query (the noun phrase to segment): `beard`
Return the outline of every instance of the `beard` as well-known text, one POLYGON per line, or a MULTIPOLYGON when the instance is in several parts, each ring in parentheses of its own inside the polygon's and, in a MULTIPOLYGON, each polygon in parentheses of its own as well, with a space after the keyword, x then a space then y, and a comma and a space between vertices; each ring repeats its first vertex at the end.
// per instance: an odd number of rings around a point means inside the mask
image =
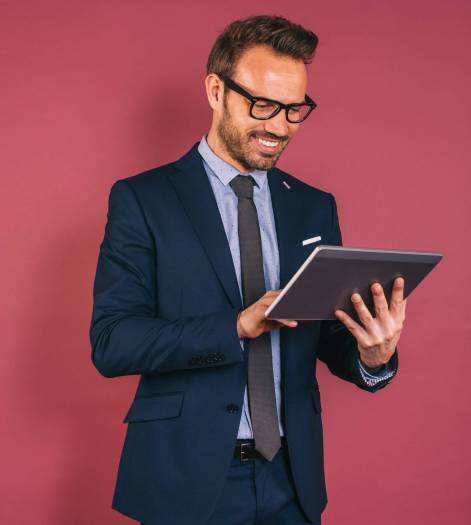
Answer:
POLYGON ((288 143, 288 137, 276 137, 264 131, 258 132, 254 131, 247 135, 237 129, 233 122, 230 112, 224 99, 224 106, 225 110, 222 117, 217 127, 217 133, 228 154, 246 170, 249 171, 256 169, 261 170, 269 170, 275 166, 284 149, 288 143), (259 136, 268 140, 275 139, 280 141, 280 150, 274 154, 261 152, 257 148, 254 137, 259 136))

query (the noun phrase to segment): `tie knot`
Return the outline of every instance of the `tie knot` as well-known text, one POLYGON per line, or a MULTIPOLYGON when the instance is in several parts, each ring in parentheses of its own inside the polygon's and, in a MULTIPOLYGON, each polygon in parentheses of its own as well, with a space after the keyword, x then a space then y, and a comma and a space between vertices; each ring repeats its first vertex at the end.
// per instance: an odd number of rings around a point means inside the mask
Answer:
POLYGON ((248 175, 238 175, 233 178, 231 182, 229 183, 238 198, 246 198, 253 199, 253 187, 256 183, 252 176, 248 175))

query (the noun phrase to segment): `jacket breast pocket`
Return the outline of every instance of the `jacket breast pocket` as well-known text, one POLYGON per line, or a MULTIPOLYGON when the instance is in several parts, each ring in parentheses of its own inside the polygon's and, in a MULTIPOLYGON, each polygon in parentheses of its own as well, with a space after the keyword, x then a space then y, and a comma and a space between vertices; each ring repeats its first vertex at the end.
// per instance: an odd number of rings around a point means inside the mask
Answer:
POLYGON ((321 404, 320 395, 319 389, 315 388, 310 388, 315 412, 319 414, 322 412, 322 408, 321 404))
POLYGON ((184 393, 180 391, 176 392, 162 393, 148 396, 136 397, 123 421, 124 423, 133 422, 142 422, 155 420, 175 418, 181 415, 184 393))

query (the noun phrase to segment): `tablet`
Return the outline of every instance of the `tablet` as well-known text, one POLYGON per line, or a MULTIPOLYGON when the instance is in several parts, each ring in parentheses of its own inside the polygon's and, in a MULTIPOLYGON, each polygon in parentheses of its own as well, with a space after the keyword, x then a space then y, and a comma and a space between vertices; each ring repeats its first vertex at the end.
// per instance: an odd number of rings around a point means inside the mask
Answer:
POLYGON ((360 293, 366 305, 374 317, 374 305, 370 286, 376 281, 382 285, 389 304, 393 282, 396 277, 403 277, 405 281, 404 297, 408 296, 439 262, 442 258, 442 254, 438 253, 358 248, 319 245, 312 252, 264 313, 267 319, 316 320, 336 319, 334 312, 340 308, 356 320, 358 319, 350 298, 354 292, 360 293))

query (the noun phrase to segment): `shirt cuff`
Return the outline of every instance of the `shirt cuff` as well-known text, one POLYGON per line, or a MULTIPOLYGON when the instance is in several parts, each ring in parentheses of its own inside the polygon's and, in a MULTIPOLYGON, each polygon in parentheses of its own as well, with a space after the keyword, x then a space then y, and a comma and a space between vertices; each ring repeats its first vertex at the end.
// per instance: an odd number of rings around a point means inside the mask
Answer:
POLYGON ((363 380, 367 385, 371 387, 394 376, 396 371, 394 370, 389 362, 384 365, 384 367, 377 372, 372 373, 367 371, 363 366, 359 357, 358 356, 357 361, 358 367, 363 380))

